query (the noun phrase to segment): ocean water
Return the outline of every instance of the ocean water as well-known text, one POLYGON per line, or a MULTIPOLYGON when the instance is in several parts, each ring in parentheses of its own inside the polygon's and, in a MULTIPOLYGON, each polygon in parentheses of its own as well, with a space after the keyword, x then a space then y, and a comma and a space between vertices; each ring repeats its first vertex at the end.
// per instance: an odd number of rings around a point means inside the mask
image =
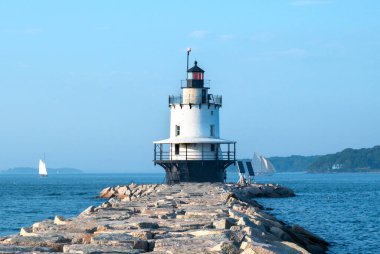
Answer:
MULTIPOLYGON (((380 174, 373 173, 359 174, 317 174, 295 173, 279 173, 272 176, 258 177, 256 181, 267 183, 271 182, 278 183, 291 188, 296 192, 297 197, 274 199, 262 198, 256 199, 266 207, 274 208, 269 213, 290 224, 298 224, 329 241, 332 245, 329 253, 380 253, 380 174)), ((162 183, 165 175, 157 173, 158 174, 92 174, 70 175, 52 175, 44 179, 33 175, 8 175, 0 174, 0 235, 14 234, 19 232, 20 227, 31 226, 34 222, 60 215, 67 217, 75 216, 91 205, 97 205, 105 201, 95 198, 104 187, 127 184, 131 182, 140 183, 162 183)), ((237 181, 237 175, 229 175, 229 181, 237 181)))
POLYGON ((0 211, 0 236, 18 233, 21 227, 30 226, 35 222, 47 219, 53 219, 55 215, 60 215, 66 217, 72 217, 77 215, 82 211, 91 205, 99 205, 106 200, 96 198, 102 189, 109 186, 125 185, 132 182, 139 183, 162 183, 164 179, 164 174, 77 174, 67 175, 63 174, 51 175, 42 178, 37 175, 12 175, 0 174, 0 198, 1 202, 0 211))

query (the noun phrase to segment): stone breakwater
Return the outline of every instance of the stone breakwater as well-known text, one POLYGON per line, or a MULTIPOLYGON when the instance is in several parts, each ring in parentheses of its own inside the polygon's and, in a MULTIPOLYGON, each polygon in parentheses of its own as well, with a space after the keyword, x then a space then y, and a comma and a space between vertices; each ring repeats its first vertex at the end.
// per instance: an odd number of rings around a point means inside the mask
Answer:
POLYGON ((45 220, 34 224, 29 228, 21 228, 19 235, 0 237, 0 253, 44 253, 48 252, 79 253, 142 253, 146 252, 157 253, 226 253, 235 254, 306 253, 325 253, 328 246, 327 242, 310 232, 297 225, 287 225, 266 213, 263 207, 251 198, 258 197, 289 197, 295 195, 290 189, 276 185, 267 184, 245 187, 229 184, 191 183, 170 186, 166 185, 141 185, 131 184, 127 186, 110 187, 103 190, 99 196, 110 199, 98 207, 90 206, 77 217, 66 219, 57 215, 54 220, 45 220))

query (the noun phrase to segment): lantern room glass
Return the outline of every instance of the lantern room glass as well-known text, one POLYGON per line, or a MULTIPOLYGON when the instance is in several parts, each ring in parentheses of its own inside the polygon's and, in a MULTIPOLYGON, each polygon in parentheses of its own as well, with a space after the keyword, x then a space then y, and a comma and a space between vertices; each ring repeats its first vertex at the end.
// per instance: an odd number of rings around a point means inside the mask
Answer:
POLYGON ((188 72, 187 78, 190 80, 203 80, 204 76, 205 75, 201 72, 188 72))

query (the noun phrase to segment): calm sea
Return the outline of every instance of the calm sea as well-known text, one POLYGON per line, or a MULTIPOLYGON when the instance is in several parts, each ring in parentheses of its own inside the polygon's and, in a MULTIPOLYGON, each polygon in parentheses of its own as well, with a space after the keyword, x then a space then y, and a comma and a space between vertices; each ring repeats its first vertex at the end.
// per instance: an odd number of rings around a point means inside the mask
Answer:
MULTIPOLYGON (((261 177, 257 178, 257 182, 273 182, 282 184, 295 190, 297 196, 292 198, 276 199, 257 199, 262 205, 275 209, 270 212, 283 221, 293 224, 298 224, 328 240, 332 245, 330 253, 380 253, 380 174, 316 174, 294 173, 279 173, 272 176, 261 177)), ((67 217, 75 216, 90 205, 98 205, 104 201, 95 198, 104 187, 126 184, 131 182, 142 183, 163 183, 164 174, 92 174, 70 175, 52 175, 46 178, 30 175, 8 175, 0 174, 0 198, 1 202, 0 215, 0 235, 4 235, 18 233, 21 226, 29 226, 33 223, 48 218, 52 218, 56 215, 61 215, 67 217)), ((231 175, 228 179, 235 181, 238 177, 231 175)))

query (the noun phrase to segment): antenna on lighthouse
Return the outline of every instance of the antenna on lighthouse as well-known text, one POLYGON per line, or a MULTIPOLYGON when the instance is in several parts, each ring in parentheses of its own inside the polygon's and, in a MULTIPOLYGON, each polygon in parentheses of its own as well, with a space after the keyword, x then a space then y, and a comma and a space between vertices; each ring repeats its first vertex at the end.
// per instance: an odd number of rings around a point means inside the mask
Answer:
POLYGON ((186 74, 189 68, 189 55, 191 51, 191 48, 188 48, 187 51, 187 65, 186 74))

